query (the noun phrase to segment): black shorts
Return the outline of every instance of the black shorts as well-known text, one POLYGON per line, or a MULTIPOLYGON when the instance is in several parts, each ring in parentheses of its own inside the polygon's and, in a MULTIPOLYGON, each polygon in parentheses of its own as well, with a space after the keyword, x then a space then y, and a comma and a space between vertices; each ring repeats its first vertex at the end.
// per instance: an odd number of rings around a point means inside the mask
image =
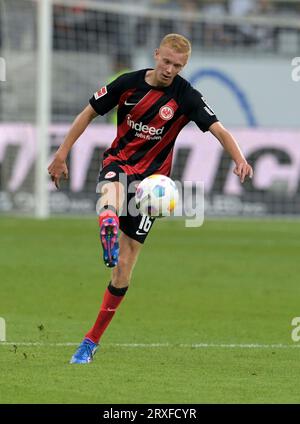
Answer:
MULTIPOLYGON (((121 167, 116 164, 112 163, 102 169, 99 174, 98 181, 101 185, 106 183, 104 182, 121 182, 124 186, 126 183, 125 190, 125 197, 123 209, 119 217, 120 229, 129 237, 143 244, 149 233, 155 220, 155 219, 138 213, 134 215, 130 213, 132 205, 136 205, 134 200, 136 187, 142 179, 142 177, 136 174, 130 175, 125 174, 121 167)), ((100 192, 99 183, 96 192, 100 192)))

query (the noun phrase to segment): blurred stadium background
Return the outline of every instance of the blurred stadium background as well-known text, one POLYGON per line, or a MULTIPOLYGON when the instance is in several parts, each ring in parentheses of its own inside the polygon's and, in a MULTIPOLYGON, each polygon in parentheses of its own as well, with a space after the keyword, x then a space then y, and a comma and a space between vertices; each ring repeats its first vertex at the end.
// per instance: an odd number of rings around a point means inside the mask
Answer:
POLYGON ((299 109, 300 69, 296 67, 300 50, 300 2, 289 0, 177 0, 106 1, 98 0, 0 0, 0 196, 0 316, 6 320, 6 341, 0 330, 0 403, 299 403, 300 384, 299 341, 299 327, 293 328, 293 317, 299 317, 299 223, 300 203, 300 130, 299 109), (94 320, 111 273, 102 264, 95 214, 95 185, 102 154, 115 135, 114 114, 96 119, 74 146, 69 159, 70 179, 57 191, 49 180, 47 166, 75 116, 84 108, 93 93, 122 71, 153 66, 152 54, 162 35, 172 31, 181 33, 192 39, 193 55, 183 75, 203 93, 221 121, 236 136, 255 172, 254 179, 241 185, 232 171, 233 165, 216 140, 209 133, 203 134, 191 122, 177 138, 172 178, 183 181, 204 181, 205 197, 205 225, 192 230, 185 228, 182 221, 157 220, 136 266, 131 288, 104 337, 102 347, 90 368, 70 367, 68 362, 77 345, 94 320), (297 337, 291 340, 292 329, 297 337))
POLYGON ((153 65, 152 54, 162 36, 169 32, 180 32, 191 39, 193 48, 192 59, 183 73, 205 96, 223 124, 233 131, 255 170, 255 178, 241 185, 231 171, 233 165, 210 135, 202 135, 192 123, 183 131, 177 143, 172 177, 179 180, 204 180, 206 198, 205 207, 206 216, 235 216, 298 215, 300 211, 299 194, 300 190, 299 109, 299 83, 293 81, 291 61, 300 52, 300 1, 258 0, 174 0, 111 1, 93 0, 0 0, 0 55, 6 63, 6 81, 0 82, 0 213, 16 212, 39 216, 61 213, 95 213, 95 184, 102 152, 110 143, 114 135, 114 113, 96 120, 70 155, 70 178, 58 193, 49 182, 46 171, 51 155, 62 141, 71 122, 86 104, 93 93, 119 73, 153 65))

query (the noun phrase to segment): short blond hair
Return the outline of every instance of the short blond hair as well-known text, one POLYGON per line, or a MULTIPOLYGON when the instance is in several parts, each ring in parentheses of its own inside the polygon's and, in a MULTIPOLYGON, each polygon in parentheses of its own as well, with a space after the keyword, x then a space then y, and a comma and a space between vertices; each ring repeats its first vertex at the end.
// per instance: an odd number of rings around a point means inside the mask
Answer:
POLYGON ((185 37, 179 34, 171 33, 172 34, 168 34, 161 40, 160 47, 163 46, 167 45, 168 46, 178 53, 186 53, 189 57, 191 54, 191 44, 189 40, 185 37))

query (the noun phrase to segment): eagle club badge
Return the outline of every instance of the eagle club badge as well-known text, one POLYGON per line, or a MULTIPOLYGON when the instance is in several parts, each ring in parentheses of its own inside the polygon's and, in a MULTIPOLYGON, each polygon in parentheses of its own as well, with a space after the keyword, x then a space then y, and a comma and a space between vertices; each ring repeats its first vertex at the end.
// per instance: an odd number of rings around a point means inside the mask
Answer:
POLYGON ((172 108, 170 106, 164 105, 166 106, 162 106, 159 111, 159 116, 164 120, 169 120, 174 116, 174 112, 172 108))
POLYGON ((94 96, 96 100, 97 100, 106 94, 107 94, 107 90, 106 86, 103 86, 100 90, 94 93, 94 96))
POLYGON ((109 171, 109 172, 105 174, 104 178, 107 179, 108 179, 112 178, 116 176, 116 173, 113 171, 109 171))

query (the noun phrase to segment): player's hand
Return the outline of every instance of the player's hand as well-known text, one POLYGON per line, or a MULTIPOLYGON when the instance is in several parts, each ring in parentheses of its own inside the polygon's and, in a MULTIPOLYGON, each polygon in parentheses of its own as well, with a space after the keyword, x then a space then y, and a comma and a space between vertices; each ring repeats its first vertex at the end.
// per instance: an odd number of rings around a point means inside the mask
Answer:
POLYGON ((246 162, 248 161, 243 161, 239 163, 238 163, 234 169, 233 173, 239 177, 241 182, 242 183, 243 183, 246 177, 252 178, 253 176, 253 170, 251 166, 246 162))
POLYGON ((59 189, 60 187, 60 179, 63 175, 64 179, 68 179, 68 169, 66 163, 66 161, 56 156, 48 168, 48 172, 51 177, 51 179, 55 184, 56 188, 59 189))

